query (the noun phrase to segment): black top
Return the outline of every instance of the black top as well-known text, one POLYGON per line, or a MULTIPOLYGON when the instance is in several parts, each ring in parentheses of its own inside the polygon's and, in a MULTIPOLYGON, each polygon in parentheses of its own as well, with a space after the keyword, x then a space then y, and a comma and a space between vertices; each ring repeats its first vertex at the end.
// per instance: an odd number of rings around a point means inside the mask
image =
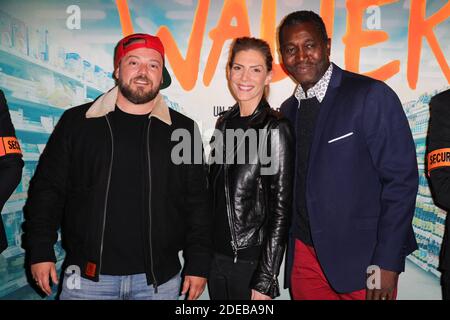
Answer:
MULTIPOLYGON (((450 90, 446 90, 433 97, 430 102, 430 119, 427 144, 427 152, 430 153, 436 150, 450 148, 450 90)), ((448 211, 450 210, 450 166, 443 166, 431 170, 429 176, 431 184, 431 189, 434 201, 438 205, 448 211)), ((445 230, 441 248, 439 263, 440 270, 448 274, 450 270, 450 219, 447 213, 446 222, 442 221, 445 225, 445 230)), ((442 162, 448 154, 443 152, 444 157, 440 157, 442 162)), ((444 281, 448 282, 448 276, 444 276, 444 281)), ((428 162, 428 171, 430 168, 430 162, 428 162)))
POLYGON ((294 212, 297 216, 297 222, 293 229, 294 235, 297 238, 307 245, 313 246, 310 227, 308 212, 306 204, 306 180, 309 162, 309 154, 314 132, 317 117, 320 107, 320 102, 314 97, 312 98, 301 100, 299 109, 297 113, 296 140, 297 158, 296 171, 295 173, 297 176, 295 188, 296 198, 296 202, 294 205, 294 212))
POLYGON ((145 224, 143 218, 144 210, 148 207, 143 201, 149 197, 144 197, 145 184, 144 164, 145 150, 144 146, 146 125, 149 120, 148 115, 135 115, 126 113, 116 107, 115 111, 111 113, 114 142, 114 154, 110 187, 109 192, 104 239, 104 246, 102 258, 102 267, 101 274, 116 275, 129 275, 145 272, 144 237, 144 232, 143 228, 145 224))
MULTIPOLYGON (((2 91, 0 89, 0 145, 1 143, 0 150, 0 212, 1 212, 5 203, 11 195, 20 181, 22 171, 23 163, 21 158, 21 154, 15 153, 6 153, 5 150, 4 143, 7 143, 5 138, 10 137, 15 137, 15 132, 8 109, 5 97, 2 91)), ((2 221, 0 217, 0 254, 7 246, 7 240, 2 221)), ((14 148, 18 148, 16 144, 14 148)))
MULTIPOLYGON (((225 193, 225 183, 223 166, 221 166, 219 173, 216 178, 216 186, 214 218, 214 248, 215 252, 229 256, 234 258, 234 253, 231 244, 232 239, 230 227, 228 219, 227 208, 225 193)), ((226 124, 226 130, 233 130, 242 129, 245 131, 248 127, 248 122, 252 116, 243 117, 239 116, 228 120, 226 124)), ((238 259, 247 260, 255 260, 259 259, 261 249, 261 245, 240 250, 237 253, 238 259)), ((249 140, 245 138, 245 150, 249 150, 248 144, 249 140)), ((234 146, 238 145, 242 142, 235 139, 234 146)), ((235 154, 233 165, 238 165, 235 154)), ((225 144, 226 142, 226 133, 223 133, 225 144)), ((244 162, 248 163, 248 153, 244 162)))

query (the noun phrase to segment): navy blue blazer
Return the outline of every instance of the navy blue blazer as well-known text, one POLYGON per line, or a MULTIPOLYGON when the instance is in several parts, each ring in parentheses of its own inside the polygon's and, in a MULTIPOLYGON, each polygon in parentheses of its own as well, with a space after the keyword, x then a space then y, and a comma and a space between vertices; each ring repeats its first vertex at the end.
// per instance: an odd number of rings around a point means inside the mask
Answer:
MULTIPOLYGON (((393 90, 381 81, 343 70, 333 64, 333 73, 318 115, 310 152, 306 186, 306 197, 313 243, 321 266, 331 286, 339 293, 346 293, 366 288, 366 270, 369 265, 377 265, 383 269, 400 272, 404 271, 405 257, 418 248, 412 227, 418 183, 418 171, 414 141, 401 102, 393 90)), ((292 95, 281 105, 281 111, 290 121, 297 131, 296 116, 299 101, 292 95)), ((295 242, 291 232, 288 248, 286 267, 286 283, 289 287, 295 242)), ((296 213, 293 217, 295 226, 296 213)))

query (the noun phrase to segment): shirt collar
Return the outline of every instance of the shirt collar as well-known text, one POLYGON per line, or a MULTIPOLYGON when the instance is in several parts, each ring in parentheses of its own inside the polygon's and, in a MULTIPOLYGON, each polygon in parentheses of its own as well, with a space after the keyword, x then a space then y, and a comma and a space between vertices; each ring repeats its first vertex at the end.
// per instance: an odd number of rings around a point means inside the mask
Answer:
POLYGON ((333 69, 333 64, 331 63, 327 70, 319 81, 305 93, 301 85, 299 84, 296 89, 294 95, 299 101, 303 99, 311 98, 312 97, 316 97, 319 102, 322 102, 325 96, 331 77, 333 69))

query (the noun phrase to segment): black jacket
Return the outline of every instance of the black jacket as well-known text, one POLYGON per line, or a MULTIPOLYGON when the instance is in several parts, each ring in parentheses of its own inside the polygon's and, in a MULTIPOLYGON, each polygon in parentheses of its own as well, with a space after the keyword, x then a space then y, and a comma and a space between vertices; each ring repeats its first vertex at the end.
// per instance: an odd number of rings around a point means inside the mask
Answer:
MULTIPOLYGON (((431 191, 436 204, 450 211, 450 150, 442 150, 450 147, 450 89, 433 97, 430 102, 430 118, 427 151, 428 155, 427 168, 429 172, 429 176, 431 183, 431 191), (444 165, 437 168, 436 165, 444 165), (448 157, 443 159, 442 155, 448 157)), ((450 271, 450 240, 449 236, 450 224, 450 220, 447 216, 445 231, 441 249, 440 266, 442 270, 450 271)))
MULTIPOLYGON (((23 166, 22 155, 17 139, 15 137, 15 132, 8 109, 5 97, 2 91, 0 89, 0 214, 4 205, 15 189, 20 181, 23 166)), ((2 221, 0 218, 0 253, 7 248, 7 239, 2 221)))
MULTIPOLYGON (((293 171, 294 167, 293 158, 293 135, 289 122, 282 118, 281 114, 271 109, 267 102, 263 98, 249 121, 249 128, 257 129, 258 144, 274 151, 272 155, 277 161, 270 163, 279 168, 272 173, 270 169, 264 174, 262 169, 268 169, 270 165, 260 159, 261 151, 265 155, 271 154, 261 148, 253 155, 246 164, 223 164, 211 163, 209 170, 209 181, 213 198, 217 188, 224 188, 233 248, 236 256, 238 250, 254 246, 262 245, 262 251, 257 268, 251 281, 251 287, 264 294, 274 297, 279 296, 279 288, 277 278, 285 247, 291 212, 293 171), (220 186, 215 183, 219 170, 224 170, 225 186, 220 186), (252 161, 254 155, 257 161, 252 161)), ((236 104, 232 109, 223 114, 217 121, 216 128, 224 133, 228 119, 239 116, 239 108, 236 104)), ((221 139, 213 139, 211 146, 211 156, 215 157, 215 148, 222 148, 225 155, 226 149, 221 139)))
MULTIPOLYGON (((83 277, 96 281, 101 270, 103 240, 113 150, 112 133, 114 129, 108 115, 115 107, 117 92, 116 88, 95 102, 70 109, 64 113, 51 136, 41 157, 35 174, 30 184, 29 197, 25 207, 26 222, 25 227, 26 250, 31 264, 47 261, 55 261, 53 246, 57 240, 57 230, 61 226, 62 243, 66 253, 65 266, 79 265, 83 277)), ((146 225, 144 239, 149 239, 145 244, 146 266, 147 282, 156 286, 164 283, 181 270, 177 252, 184 250, 185 263, 184 274, 207 277, 211 257, 210 216, 206 194, 207 183, 205 166, 200 155, 200 163, 175 164, 171 158, 171 151, 178 141, 171 141, 172 133, 179 128, 193 137, 200 137, 194 121, 167 107, 161 95, 159 95, 146 129, 146 143, 143 147, 147 154, 148 168, 143 174, 149 181, 150 190, 146 190, 150 210, 142 214, 146 225)), ((196 142, 197 151, 202 152, 201 140, 196 142)), ((194 141, 189 140, 187 147, 193 147, 194 141)))

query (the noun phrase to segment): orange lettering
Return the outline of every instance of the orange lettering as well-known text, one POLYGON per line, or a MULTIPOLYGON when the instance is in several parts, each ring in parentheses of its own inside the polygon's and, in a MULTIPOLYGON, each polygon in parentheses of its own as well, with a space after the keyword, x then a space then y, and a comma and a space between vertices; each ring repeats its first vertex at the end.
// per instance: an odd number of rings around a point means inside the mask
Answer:
POLYGON ((203 78, 203 83, 207 86, 209 85, 215 72, 223 46, 226 40, 244 36, 249 36, 250 32, 249 21, 247 9, 245 4, 245 0, 226 0, 223 7, 220 19, 216 27, 210 31, 209 36, 213 41, 213 43, 206 66, 203 78), (232 18, 236 18, 236 26, 231 25, 232 18))
POLYGON ((334 17, 335 1, 333 0, 323 0, 321 3, 320 15, 322 18, 326 27, 327 33, 329 38, 333 38, 334 26, 334 17))
POLYGON ((183 59, 175 41, 168 28, 165 26, 160 27, 157 33, 164 45, 167 57, 172 67, 173 72, 184 90, 188 91, 193 89, 196 83, 198 77, 200 60, 200 55, 203 42, 203 36, 205 31, 207 18, 209 7, 209 0, 200 0, 197 8, 189 41, 186 59, 183 59))
MULTIPOLYGON (((345 63, 346 69, 357 73, 359 72, 360 52, 361 48, 370 46, 380 42, 388 41, 389 37, 387 33, 383 31, 374 31, 362 30, 361 28, 363 20, 363 11, 368 7, 372 5, 380 6, 397 1, 398 0, 363 0, 357 1, 347 0, 346 4, 348 12, 347 13, 347 30, 346 34, 343 38, 345 45, 345 63)), ((365 74, 374 78, 385 81, 400 71, 400 60, 394 60, 383 66, 365 74)))
POLYGON ((127 0, 116 0, 116 3, 122 28, 123 36, 127 36, 134 33, 133 28, 133 26, 127 2, 127 0))
POLYGON ((450 2, 448 2, 437 12, 429 18, 425 20, 426 10, 426 0, 411 0, 411 8, 409 25, 408 46, 407 76, 409 87, 415 89, 417 84, 422 45, 422 37, 426 38, 449 84, 450 82, 450 68, 446 61, 445 57, 433 32, 433 28, 445 20, 450 16, 450 2))
POLYGON ((278 55, 276 53, 277 44, 276 43, 277 36, 276 35, 276 0, 264 0, 262 4, 262 13, 260 21, 260 32, 261 38, 268 42, 271 48, 272 54, 274 58, 272 82, 276 82, 282 80, 287 76, 280 64, 274 63, 277 59, 278 55))

